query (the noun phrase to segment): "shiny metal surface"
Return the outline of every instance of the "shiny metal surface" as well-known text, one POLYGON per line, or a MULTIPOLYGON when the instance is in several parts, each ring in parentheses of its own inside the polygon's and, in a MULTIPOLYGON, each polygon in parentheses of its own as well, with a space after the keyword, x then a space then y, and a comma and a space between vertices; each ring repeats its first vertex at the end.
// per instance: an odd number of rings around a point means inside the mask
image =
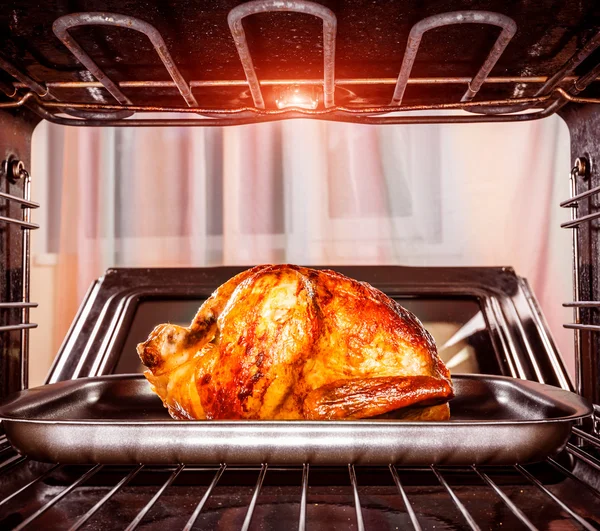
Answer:
MULTIPOLYGON (((484 84, 543 84, 548 80, 548 76, 489 76, 484 80, 484 84)), ((473 77, 459 77, 441 76, 439 77, 430 77, 408 78, 407 85, 424 85, 469 84, 473 77)), ((211 87, 248 87, 248 79, 216 79, 214 80, 193 80, 189 82, 190 88, 211 87)), ((397 84, 397 78, 340 78, 335 79, 335 86, 376 85, 393 85, 397 84)), ((176 88, 176 84, 172 81, 130 80, 115 82, 120 88, 176 88)), ((103 88, 102 84, 97 81, 50 81, 45 84, 48 88, 63 90, 68 89, 95 88, 103 88)), ((258 81, 261 86, 285 86, 290 84, 290 79, 263 79, 258 81)), ((305 86, 318 86, 323 84, 323 79, 294 79, 294 85, 305 86)), ((24 82, 14 82, 12 86, 16 89, 29 88, 24 82)), ((574 83, 579 78, 575 76, 566 76, 561 81, 574 83)))
MULTIPOLYGON (((203 508, 226 468, 226 464, 222 464, 217 471, 211 482, 208 486, 204 494, 198 503, 192 514, 186 524, 183 528, 183 531, 190 531, 194 525, 199 515, 203 508)), ((300 523, 299 527, 299 531, 304 531, 303 527, 300 523)), ((300 522, 302 522, 302 518, 301 516, 300 522)))
POLYGON ((472 468, 484 482, 490 486, 498 495, 506 505, 530 531, 536 531, 537 529, 519 508, 490 477, 489 475, 481 471, 474 465, 472 468))
POLYGON ((431 469, 436 476, 441 485, 445 488, 449 495, 452 499, 454 503, 468 524, 470 528, 474 531, 481 531, 481 529, 476 522, 473 517, 458 497, 454 491, 445 479, 440 471, 433 465, 431 465, 431 469))
POLYGON ((8 439, 19 452, 36 460, 66 463, 163 463, 219 463, 328 464, 386 465, 392 463, 407 465, 450 464, 454 465, 527 463, 541 460, 560 451, 566 444, 574 421, 590 414, 592 409, 576 394, 543 384, 498 376, 458 375, 453 377, 457 396, 451 403, 451 420, 447 422, 408 422, 374 419, 355 421, 177 421, 170 418, 142 375, 115 375, 67 381, 21 392, 2 403, 0 413, 8 439))
POLYGON ((238 107, 234 109, 143 105, 124 105, 70 102, 54 102, 42 100, 33 92, 27 92, 18 99, 0 103, 0 109, 13 109, 26 105, 41 118, 57 124, 87 126, 123 126, 127 127, 150 126, 203 126, 207 127, 239 125, 288 119, 307 118, 343 122, 369 124, 452 123, 471 123, 528 121, 547 117, 555 111, 549 111, 557 102, 595 104, 600 103, 600 98, 580 97, 574 96, 558 87, 551 95, 526 98, 516 98, 418 105, 349 107, 339 106, 313 110, 297 107, 281 109, 263 109, 255 107, 238 107), (205 115, 208 117, 186 118, 149 118, 145 119, 95 118, 77 119, 60 116, 60 110, 66 108, 71 115, 77 112, 99 111, 106 117, 110 111, 121 111, 141 113, 173 113, 205 115), (410 116, 397 114, 413 111, 440 110, 453 110, 476 111, 509 105, 526 105, 531 112, 511 113, 501 111, 480 115, 439 114, 410 116))
POLYGON ((518 464, 514 467, 529 480, 533 484, 548 496, 578 523, 582 527, 588 531, 596 531, 596 527, 591 525, 574 511, 558 497, 553 493, 528 471, 520 465, 518 464))

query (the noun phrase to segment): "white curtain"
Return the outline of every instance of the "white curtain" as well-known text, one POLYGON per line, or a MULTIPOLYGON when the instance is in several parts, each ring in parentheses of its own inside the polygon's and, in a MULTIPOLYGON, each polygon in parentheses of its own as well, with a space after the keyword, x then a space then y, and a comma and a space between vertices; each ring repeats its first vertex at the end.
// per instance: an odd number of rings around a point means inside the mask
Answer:
POLYGON ((57 253, 55 345, 61 340, 89 284, 110 266, 197 266, 275 262, 311 264, 495 265, 512 266, 532 284, 568 365, 572 368, 572 335, 561 327, 570 315, 560 304, 570 298, 570 234, 558 227, 569 214, 558 207, 558 202, 568 196, 569 143, 567 127, 557 116, 540 121, 511 124, 369 126, 301 120, 217 129, 191 128, 63 128, 46 124, 36 134, 35 152, 44 162, 34 175, 48 183, 47 220, 40 220, 49 232, 42 238, 46 252, 57 253))

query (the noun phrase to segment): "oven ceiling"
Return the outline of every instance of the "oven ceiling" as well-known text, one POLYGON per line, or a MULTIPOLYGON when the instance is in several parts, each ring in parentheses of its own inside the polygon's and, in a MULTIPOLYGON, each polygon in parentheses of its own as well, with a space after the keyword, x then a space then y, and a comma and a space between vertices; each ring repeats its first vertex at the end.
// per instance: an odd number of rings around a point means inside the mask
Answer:
MULTIPOLYGON (((593 0, 575 2, 553 1, 376 1, 320 1, 334 12, 338 21, 335 70, 336 80, 347 78, 394 78, 398 76, 410 29, 418 21, 428 16, 455 10, 490 10, 509 16, 517 22, 517 33, 491 72, 490 76, 551 76, 594 34, 600 22, 600 3, 593 0)), ((244 80, 245 76, 227 22, 227 13, 241 2, 229 1, 121 1, 91 1, 3 2, 0 11, 0 48, 8 59, 41 81, 90 81, 94 80, 52 33, 52 22, 62 15, 82 11, 104 11, 132 16, 150 23, 160 31, 185 80, 244 80)), ((295 13, 263 13, 243 20, 258 79, 323 79, 322 21, 318 18, 295 13)), ((433 29, 424 36, 410 77, 466 77, 475 75, 501 31, 497 27, 477 24, 462 24, 433 29)), ((142 80, 158 81, 170 79, 148 39, 139 32, 113 27, 87 26, 69 30, 73 36, 113 81, 142 80)), ((248 86, 222 87, 194 87, 194 96, 204 106, 233 107, 252 104, 248 86)), ((394 84, 337 86, 336 103, 388 104, 393 92, 394 84)), ((404 103, 458 101, 464 91, 464 84, 445 84, 438 86, 408 85, 404 103)), ((136 104, 181 105, 181 97, 175 88, 127 88, 122 91, 136 104)), ((540 85, 492 84, 485 83, 477 98, 500 98, 532 95, 540 85)), ((104 88, 81 90, 60 89, 62 100, 87 101, 100 91, 108 102, 115 102, 104 88)), ((587 71, 595 59, 594 55, 577 69, 575 74, 587 71)))

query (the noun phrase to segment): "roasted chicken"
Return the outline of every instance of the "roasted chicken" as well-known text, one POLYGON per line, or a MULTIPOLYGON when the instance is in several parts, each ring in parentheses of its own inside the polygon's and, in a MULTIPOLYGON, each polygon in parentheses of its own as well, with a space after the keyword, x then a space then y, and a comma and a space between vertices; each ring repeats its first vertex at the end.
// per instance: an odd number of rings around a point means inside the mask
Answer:
POLYGON ((394 417, 412 420, 444 420, 449 418, 448 400, 454 396, 449 372, 437 354, 435 343, 416 317, 393 300, 366 283, 357 281, 330 270, 317 270, 289 265, 262 265, 241 273, 222 285, 202 305, 189 327, 161 323, 137 349, 141 360, 148 369, 144 375, 175 419, 358 419, 394 413, 394 417))

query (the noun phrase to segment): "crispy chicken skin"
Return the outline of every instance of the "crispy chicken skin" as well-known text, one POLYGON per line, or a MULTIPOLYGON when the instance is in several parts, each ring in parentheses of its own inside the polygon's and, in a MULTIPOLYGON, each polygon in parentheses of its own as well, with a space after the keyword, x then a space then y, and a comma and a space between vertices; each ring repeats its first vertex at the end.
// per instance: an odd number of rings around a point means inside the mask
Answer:
POLYGON ((137 352, 147 369, 145 376, 172 416, 179 419, 358 419, 382 415, 404 407, 397 417, 409 420, 445 420, 449 418, 448 400, 454 396, 449 372, 438 356, 434 341, 415 316, 390 298, 366 283, 356 281, 330 270, 317 270, 289 265, 263 265, 240 273, 218 288, 200 308, 189 327, 166 324, 157 326, 146 341, 138 345, 137 352))

